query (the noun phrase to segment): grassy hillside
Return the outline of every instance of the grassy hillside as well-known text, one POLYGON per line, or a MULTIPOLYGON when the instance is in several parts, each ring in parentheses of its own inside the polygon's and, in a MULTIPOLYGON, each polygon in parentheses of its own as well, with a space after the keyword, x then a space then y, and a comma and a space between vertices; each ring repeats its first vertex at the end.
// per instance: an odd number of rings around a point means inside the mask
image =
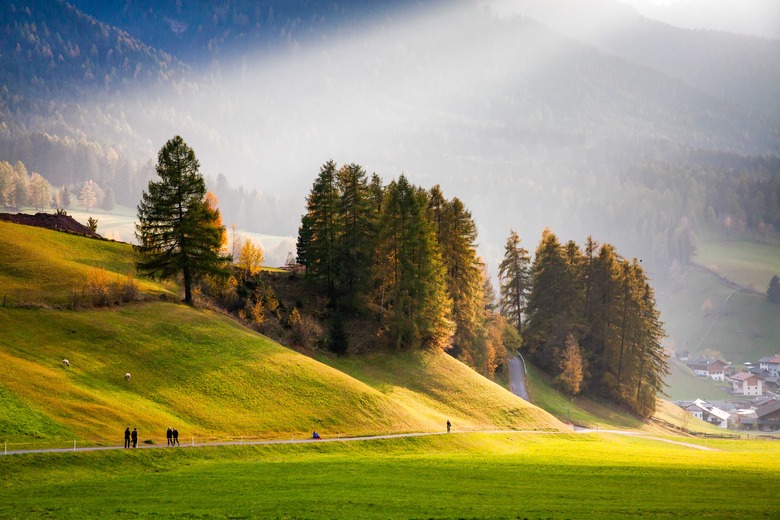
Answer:
MULTIPOLYGON (((130 244, 102 241, 35 227, 0 222, 0 244, 3 253, 0 262, 0 298, 5 297, 8 303, 25 303, 55 305, 72 304, 74 294, 80 298, 86 285, 90 272, 100 268, 108 272, 111 281, 122 281, 135 272, 133 253, 130 244)), ((154 293, 170 293, 173 287, 136 279, 140 291, 154 293)))
POLYGON ((710 238, 705 238, 699 243, 695 260, 701 264, 710 268, 729 279, 758 291, 765 292, 773 275, 780 275, 780 243, 773 240, 768 242, 758 242, 754 240, 743 239, 727 241, 710 238))
POLYGON ((778 518, 780 510, 775 491, 780 487, 780 442, 690 440, 708 451, 646 438, 599 434, 510 434, 458 434, 362 442, 187 449, 127 450, 0 457, 0 516, 7 518, 201 517, 218 518, 557 518, 778 518))
MULTIPOLYGON (((317 429, 327 436, 441 429, 446 420, 469 427, 530 429, 559 427, 559 422, 441 353, 385 354, 359 360, 329 360, 332 367, 287 349, 217 313, 157 300, 99 309, 69 310, 26 305, 0 308, 0 420, 0 437, 13 443, 27 443, 33 436, 55 442, 57 438, 119 444, 125 426, 138 426, 141 441, 163 442, 166 427, 176 426, 184 438, 196 437, 200 440, 234 437, 299 437, 317 429), (70 360, 70 368, 63 367, 62 358, 70 360)), ((33 288, 43 301, 59 301, 93 267, 103 266, 117 275, 131 269, 132 261, 128 245, 98 241, 36 228, 3 224, 0 242, 10 261, 0 260, 0 290, 33 288)), ((162 287, 149 283, 148 291, 163 291, 162 287)))
POLYGON ((707 353, 720 354, 730 361, 737 363, 748 361, 754 362, 761 357, 777 352, 780 348, 780 306, 770 302, 764 297, 737 291, 724 285, 715 276, 700 271, 692 270, 685 274, 679 287, 671 294, 665 296, 660 303, 664 322, 672 344, 676 350, 689 350, 693 356, 707 353))

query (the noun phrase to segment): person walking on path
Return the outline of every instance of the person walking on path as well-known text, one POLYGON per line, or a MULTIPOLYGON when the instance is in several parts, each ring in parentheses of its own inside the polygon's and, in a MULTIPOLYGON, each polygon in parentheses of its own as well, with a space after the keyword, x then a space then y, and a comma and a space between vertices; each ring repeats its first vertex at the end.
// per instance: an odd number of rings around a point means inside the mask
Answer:
POLYGON ((133 449, 137 447, 138 437, 138 433, 136 428, 134 426, 134 428, 131 434, 132 445, 133 449))
POLYGON ((128 448, 130 447, 130 443, 131 433, 129 427, 125 429, 124 436, 124 448, 128 448))
POLYGON ((447 429, 447 433, 450 433, 451 428, 451 424, 449 420, 448 419, 446 425, 447 429))
POLYGON ((171 445, 178 445, 180 446, 178 438, 179 437, 179 433, 177 429, 175 427, 172 431, 172 438, 171 445))
POLYGON ((171 427, 168 427, 166 434, 167 441, 167 445, 171 446, 172 444, 173 446, 173 431, 171 427))

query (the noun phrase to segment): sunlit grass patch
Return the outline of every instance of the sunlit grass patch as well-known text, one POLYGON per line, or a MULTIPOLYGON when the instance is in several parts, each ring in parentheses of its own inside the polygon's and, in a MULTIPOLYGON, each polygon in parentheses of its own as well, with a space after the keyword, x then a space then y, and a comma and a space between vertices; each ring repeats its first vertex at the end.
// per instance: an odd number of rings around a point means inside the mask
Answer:
POLYGON ((46 455, 0 458, 0 470, 6 477, 0 490, 0 514, 13 517, 145 516, 175 515, 224 517, 391 518, 429 517, 446 518, 593 518, 657 517, 773 518, 780 510, 773 491, 780 483, 779 448, 768 442, 711 442, 719 451, 705 452, 645 439, 609 435, 513 434, 455 434, 430 437, 359 442, 190 449, 170 449, 46 455), (717 508, 700 496, 719 496, 717 508))

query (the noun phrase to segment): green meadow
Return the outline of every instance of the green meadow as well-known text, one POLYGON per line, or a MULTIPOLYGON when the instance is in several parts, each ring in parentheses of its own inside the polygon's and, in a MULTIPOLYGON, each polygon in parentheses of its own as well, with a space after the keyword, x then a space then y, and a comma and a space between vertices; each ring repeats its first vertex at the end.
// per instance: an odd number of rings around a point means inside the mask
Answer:
MULTIPOLYGON (((339 358, 321 351, 305 356, 245 327, 218 311, 181 305, 176 285, 137 280, 142 301, 99 308, 71 305, 73 295, 82 290, 92 270, 102 268, 119 282, 132 273, 133 253, 127 244, 98 241, 41 229, 0 223, 0 294, 9 295, 0 312, 0 440, 10 451, 38 448, 121 445, 124 427, 138 427, 142 449, 12 454, 0 457, 0 518, 126 518, 137 517, 234 518, 690 518, 776 518, 780 513, 775 491, 780 487, 780 443, 765 441, 705 441, 671 436, 659 427, 619 414, 602 403, 560 395, 545 375, 530 366, 529 390, 536 406, 522 400, 442 352, 389 351, 339 358), (327 442, 191 447, 188 442, 279 440, 308 438, 316 428, 327 442), (442 432, 447 419, 453 423, 453 434, 329 443, 339 437, 410 432, 442 432), (632 430, 632 436, 602 433, 573 434, 563 420, 598 428, 632 430), (181 431, 182 448, 160 448, 168 425, 181 431)), ((674 423, 676 412, 663 402, 658 413, 674 423)))
POLYGON ((0 457, 0 518, 170 517, 203 518, 495 518, 776 518, 780 513, 776 492, 780 485, 780 443, 749 441, 700 442, 713 451, 703 451, 650 439, 601 434, 456 434, 417 438, 317 444, 162 449, 80 453, 41 454, 0 457))

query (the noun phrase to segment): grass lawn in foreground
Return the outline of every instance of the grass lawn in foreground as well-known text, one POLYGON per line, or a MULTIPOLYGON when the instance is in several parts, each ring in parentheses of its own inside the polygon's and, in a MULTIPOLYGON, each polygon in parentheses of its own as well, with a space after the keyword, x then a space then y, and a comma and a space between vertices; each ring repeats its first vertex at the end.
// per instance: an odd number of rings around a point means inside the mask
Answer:
POLYGON ((611 435, 515 434, 452 434, 422 438, 342 443, 187 449, 172 449, 28 455, 0 457, 0 518, 53 518, 179 516, 193 517, 334 518, 617 518, 644 516, 654 518, 777 518, 780 513, 776 492, 780 485, 780 443, 749 441, 695 441, 717 451, 702 451, 652 440, 611 435))

